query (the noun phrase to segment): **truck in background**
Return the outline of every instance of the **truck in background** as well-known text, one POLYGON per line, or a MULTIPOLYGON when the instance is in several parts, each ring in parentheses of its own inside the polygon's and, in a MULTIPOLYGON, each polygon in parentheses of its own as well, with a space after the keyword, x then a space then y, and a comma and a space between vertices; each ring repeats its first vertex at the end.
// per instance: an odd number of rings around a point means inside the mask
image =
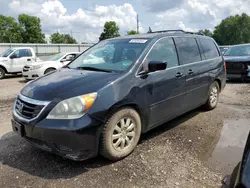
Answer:
POLYGON ((6 74, 15 74, 22 73, 23 67, 27 64, 31 64, 35 62, 41 61, 36 55, 33 49, 29 47, 22 47, 20 48, 11 48, 2 53, 0 57, 0 79, 4 78, 6 74))

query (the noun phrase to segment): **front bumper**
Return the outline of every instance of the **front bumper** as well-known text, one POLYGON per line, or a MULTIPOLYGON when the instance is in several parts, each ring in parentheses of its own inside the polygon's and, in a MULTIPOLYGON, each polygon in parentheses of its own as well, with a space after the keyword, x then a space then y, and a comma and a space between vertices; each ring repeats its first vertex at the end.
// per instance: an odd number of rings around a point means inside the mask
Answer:
POLYGON ((23 69, 22 73, 23 77, 28 80, 33 80, 44 75, 44 71, 41 69, 35 69, 37 70, 32 70, 24 71, 23 69))
MULTIPOLYGON (((31 144, 36 147, 56 154, 69 159, 79 161, 94 157, 98 154, 98 150, 99 142, 101 127, 101 122, 91 117, 86 114, 86 115, 79 119, 71 120, 51 120, 45 118, 41 120, 38 119, 31 122, 25 122, 21 119, 14 112, 13 116, 13 120, 19 123, 23 128, 23 132, 22 136, 31 144)), ((12 127, 14 132, 18 132, 16 128, 12 127)))

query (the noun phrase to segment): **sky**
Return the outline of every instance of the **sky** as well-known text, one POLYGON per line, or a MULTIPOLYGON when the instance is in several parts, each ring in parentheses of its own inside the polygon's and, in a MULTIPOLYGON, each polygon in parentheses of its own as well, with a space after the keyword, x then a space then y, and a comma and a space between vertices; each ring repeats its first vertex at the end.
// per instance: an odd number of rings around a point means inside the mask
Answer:
POLYGON ((141 33, 147 32, 150 26, 152 30, 181 29, 188 31, 197 31, 200 29, 208 29, 213 30, 215 26, 219 24, 221 20, 231 15, 240 14, 244 12, 247 13, 250 7, 250 0, 165 0, 90 0, 92 1, 84 0, 0 0, 0 14, 17 18, 18 15, 23 13, 39 17, 41 20, 42 29, 48 39, 50 34, 57 32, 71 34, 76 38, 78 42, 97 42, 101 32, 103 31, 103 26, 106 21, 116 21, 116 22, 120 28, 120 34, 124 35, 131 29, 136 30, 136 15, 139 14, 139 29, 141 33))

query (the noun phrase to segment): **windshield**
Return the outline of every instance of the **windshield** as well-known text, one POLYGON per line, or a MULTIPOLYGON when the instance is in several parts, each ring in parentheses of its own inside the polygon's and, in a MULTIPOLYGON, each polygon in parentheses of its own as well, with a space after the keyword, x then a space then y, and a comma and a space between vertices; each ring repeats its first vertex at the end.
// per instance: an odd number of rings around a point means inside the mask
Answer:
POLYGON ((15 50, 13 49, 9 49, 5 51, 0 55, 3 57, 7 57, 15 50))
POLYGON ((57 54, 48 59, 47 61, 57 61, 61 59, 65 54, 66 53, 61 53, 57 54))
POLYGON ((91 48, 81 55, 70 64, 67 66, 70 68, 82 68, 86 67, 91 68, 97 70, 97 69, 101 70, 112 71, 124 71, 134 64, 144 49, 148 42, 148 39, 119 39, 113 40, 103 41, 96 45, 91 48))
POLYGON ((241 46, 235 46, 230 48, 224 55, 225 56, 250 56, 250 45, 243 45, 241 46))

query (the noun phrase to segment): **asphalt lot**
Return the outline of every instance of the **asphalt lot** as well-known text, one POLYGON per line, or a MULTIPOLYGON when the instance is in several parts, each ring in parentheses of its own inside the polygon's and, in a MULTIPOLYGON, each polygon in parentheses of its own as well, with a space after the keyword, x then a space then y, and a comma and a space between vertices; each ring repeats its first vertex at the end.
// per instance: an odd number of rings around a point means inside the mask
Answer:
POLYGON ((74 162, 34 148, 30 146, 18 136, 11 132, 10 123, 12 107, 14 98, 25 84, 21 77, 11 77, 0 81, 1 90, 0 95, 0 187, 2 188, 57 187, 61 188, 92 187, 188 187, 220 187, 222 178, 225 174, 230 173, 241 157, 244 145, 250 126, 250 89, 249 84, 237 83, 228 83, 220 98, 220 102, 215 110, 207 112, 200 108, 192 111, 176 119, 157 128, 142 136, 140 143, 134 152, 129 156, 123 160, 115 163, 111 163, 100 156, 83 162, 74 162))

